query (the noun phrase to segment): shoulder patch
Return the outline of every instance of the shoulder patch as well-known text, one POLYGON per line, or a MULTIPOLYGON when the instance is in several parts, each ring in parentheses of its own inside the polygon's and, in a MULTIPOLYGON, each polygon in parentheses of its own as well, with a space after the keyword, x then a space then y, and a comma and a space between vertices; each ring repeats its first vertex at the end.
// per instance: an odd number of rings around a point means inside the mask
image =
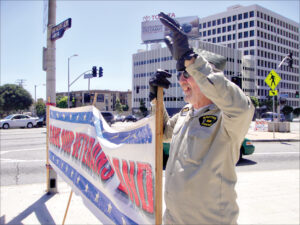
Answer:
POLYGON ((181 112, 181 116, 185 116, 189 110, 189 107, 186 107, 182 109, 181 112))
POLYGON ((211 115, 207 115, 200 117, 199 120, 201 126, 210 127, 218 120, 217 116, 211 115))

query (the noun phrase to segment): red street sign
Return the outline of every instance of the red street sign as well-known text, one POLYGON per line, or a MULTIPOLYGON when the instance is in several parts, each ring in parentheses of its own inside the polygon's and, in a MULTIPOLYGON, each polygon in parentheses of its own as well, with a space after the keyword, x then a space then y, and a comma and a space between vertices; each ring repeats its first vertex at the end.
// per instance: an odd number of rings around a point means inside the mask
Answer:
POLYGON ((62 37, 65 31, 71 27, 71 22, 72 22, 71 18, 68 18, 68 19, 59 24, 55 26, 51 29, 51 40, 53 41, 58 39, 62 37))

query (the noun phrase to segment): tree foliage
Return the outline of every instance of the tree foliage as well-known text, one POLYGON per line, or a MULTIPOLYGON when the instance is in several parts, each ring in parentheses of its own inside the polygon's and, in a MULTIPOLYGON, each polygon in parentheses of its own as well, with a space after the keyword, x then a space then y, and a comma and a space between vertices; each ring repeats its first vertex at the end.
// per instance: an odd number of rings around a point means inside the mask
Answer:
POLYGON ((297 116, 299 116, 300 114, 300 108, 295 108, 293 111, 293 113, 297 116))
POLYGON ((4 112, 16 111, 21 110, 25 110, 29 108, 32 105, 33 101, 31 94, 26 90, 22 87, 14 84, 6 84, 2 86, 0 86, 0 110, 4 112))
POLYGON ((282 113, 285 115, 287 115, 293 112, 293 108, 291 106, 285 105, 282 109, 282 113))
POLYGON ((46 113, 46 106, 44 102, 43 101, 39 101, 35 104, 35 108, 37 116, 40 116, 38 117, 45 115, 46 113))
POLYGON ((147 115, 147 111, 148 111, 145 105, 145 103, 143 99, 141 99, 140 102, 140 108, 139 106, 140 111, 144 117, 145 116, 147 115))
POLYGON ((115 110, 116 108, 117 113, 122 113, 123 111, 123 106, 120 101, 118 97, 116 100, 115 106, 115 110))
POLYGON ((62 96, 58 98, 57 99, 56 106, 59 108, 67 108, 68 107, 67 103, 68 97, 66 96, 62 96))
POLYGON ((259 106, 259 102, 257 98, 255 96, 251 96, 250 98, 255 108, 257 108, 259 106))

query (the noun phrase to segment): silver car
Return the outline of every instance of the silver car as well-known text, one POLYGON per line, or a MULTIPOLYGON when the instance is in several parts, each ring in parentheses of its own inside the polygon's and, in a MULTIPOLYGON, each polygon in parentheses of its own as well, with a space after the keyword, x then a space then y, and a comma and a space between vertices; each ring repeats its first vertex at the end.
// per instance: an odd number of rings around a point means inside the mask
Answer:
POLYGON ((6 129, 10 128, 21 127, 33 128, 32 127, 36 126, 38 118, 36 117, 31 117, 27 115, 19 114, 12 114, 0 120, 0 128, 6 129))

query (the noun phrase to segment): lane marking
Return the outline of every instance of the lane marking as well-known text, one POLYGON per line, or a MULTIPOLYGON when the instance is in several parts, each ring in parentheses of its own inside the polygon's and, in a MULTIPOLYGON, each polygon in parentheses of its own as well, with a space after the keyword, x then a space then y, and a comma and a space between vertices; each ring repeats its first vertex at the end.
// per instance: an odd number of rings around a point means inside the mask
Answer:
POLYGON ((47 150, 44 148, 39 148, 35 149, 21 149, 17 150, 5 151, 1 151, 0 154, 2 155, 8 153, 20 152, 20 151, 24 152, 22 151, 34 151, 43 150, 47 150))
POLYGON ((14 159, 5 159, 1 158, 0 161, 2 163, 16 163, 20 162, 23 163, 27 163, 31 162, 29 163, 36 162, 46 162, 45 158, 44 160, 37 160, 39 159, 34 160, 30 160, 14 159))

